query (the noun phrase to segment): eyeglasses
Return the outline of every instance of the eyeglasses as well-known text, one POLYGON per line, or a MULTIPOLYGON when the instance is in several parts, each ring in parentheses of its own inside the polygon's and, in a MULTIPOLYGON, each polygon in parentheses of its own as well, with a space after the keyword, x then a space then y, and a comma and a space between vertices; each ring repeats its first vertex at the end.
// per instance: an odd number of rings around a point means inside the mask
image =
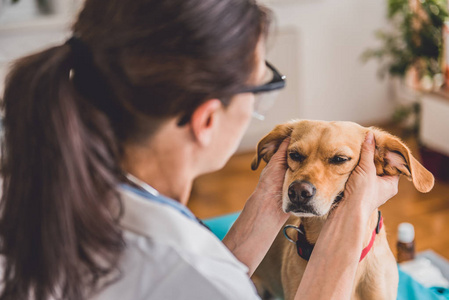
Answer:
POLYGON ((260 120, 265 120, 265 115, 275 102, 275 101, 280 89, 284 88, 286 84, 286 77, 278 72, 276 68, 268 62, 264 61, 267 67, 267 71, 264 78, 264 84, 257 86, 249 87, 243 90, 241 93, 252 93, 256 95, 254 107, 253 117, 260 120))
MULTIPOLYGON (((275 101, 280 89, 284 88, 286 83, 286 77, 278 72, 276 68, 269 63, 270 62, 264 61, 267 67, 267 71, 264 78, 263 82, 267 83, 258 86, 254 86, 245 88, 237 93, 251 93, 255 94, 255 100, 253 113, 253 117, 260 120, 264 120, 266 112, 272 107, 275 101)), ((178 126, 182 126, 188 123, 192 114, 186 114, 178 121, 178 126)))

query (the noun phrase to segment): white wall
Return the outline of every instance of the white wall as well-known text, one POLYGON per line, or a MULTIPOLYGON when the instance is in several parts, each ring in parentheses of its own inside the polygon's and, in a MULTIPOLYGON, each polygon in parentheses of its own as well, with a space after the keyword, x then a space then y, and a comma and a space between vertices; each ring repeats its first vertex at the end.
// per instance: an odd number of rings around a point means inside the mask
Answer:
MULTIPOLYGON (((387 81, 382 82, 376 76, 378 64, 374 60, 364 65, 360 60, 360 55, 365 49, 378 45, 373 33, 377 29, 386 27, 386 0, 266 0, 264 1, 275 13, 278 33, 282 38, 282 45, 275 44, 268 56, 279 69, 287 74, 287 86, 289 97, 294 97, 297 103, 289 106, 289 111, 285 113, 285 101, 289 103, 291 99, 285 100, 285 95, 279 97, 277 105, 272 112, 276 117, 270 116, 269 126, 284 122, 292 117, 297 118, 332 120, 348 120, 366 124, 373 124, 385 121, 391 116, 393 107, 387 81), (294 51, 285 49, 285 44, 293 45, 294 51), (289 34, 291 41, 285 42, 285 36, 289 34), (295 32, 295 37, 290 33, 295 32)), ((255 119, 241 145, 240 150, 252 149, 259 138, 267 131, 266 126, 255 119)))
MULTIPOLYGON (((276 104, 264 122, 254 120, 251 125, 240 146, 240 150, 252 150, 259 139, 277 124, 295 118, 301 118, 331 120, 349 120, 365 124, 373 124, 387 120, 391 114, 392 108, 387 82, 380 82, 376 76, 377 63, 372 61, 365 65, 360 62, 360 55, 365 49, 377 44, 373 34, 375 30, 386 26, 386 0, 261 0, 275 11, 277 34, 269 45, 268 59, 287 76, 287 87, 279 96, 276 104)), ((61 43, 68 35, 71 18, 67 16, 67 11, 73 11, 68 5, 59 11, 58 15, 46 20, 42 18, 34 21, 27 20, 25 15, 19 23, 7 18, 6 9, 0 17, 0 93, 2 88, 4 74, 10 61, 17 57, 51 44, 61 43)), ((80 0, 57 0, 62 3, 79 3, 80 0)), ((21 0, 21 6, 32 0, 21 0)), ((33 7, 22 10, 32 12, 33 7)))
POLYGON ((77 10, 81 0, 55 0, 53 3, 55 12, 51 15, 40 15, 37 9, 35 0, 20 0, 17 4, 12 4, 10 0, 6 1, 0 0, 0 32, 0 98, 3 93, 4 87, 4 79, 12 62, 21 57, 46 48, 63 43, 66 38, 70 36, 70 29, 72 22, 72 17, 77 10))

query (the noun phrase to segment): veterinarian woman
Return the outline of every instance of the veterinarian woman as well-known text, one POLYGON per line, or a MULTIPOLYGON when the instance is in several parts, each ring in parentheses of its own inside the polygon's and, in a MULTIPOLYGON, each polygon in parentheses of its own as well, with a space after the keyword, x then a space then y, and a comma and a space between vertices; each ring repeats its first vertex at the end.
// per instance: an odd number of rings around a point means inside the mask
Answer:
MULTIPOLYGON (((254 299, 258 297, 249 277, 258 265, 287 217, 280 209, 281 185, 286 168, 286 140, 261 175, 260 181, 235 224, 222 243, 205 228, 186 207, 193 180, 199 175, 220 169, 234 152, 258 104, 257 94, 277 87, 279 83, 263 81, 267 74, 277 73, 265 60, 265 39, 269 24, 269 12, 251 0, 87 0, 73 28, 73 36, 65 43, 24 58, 15 63, 7 79, 4 97, 4 121, 5 139, 2 157, 3 187, 0 227, 3 279, 0 299, 133 299, 254 299)), ((298 292, 297 299, 347 299, 351 291, 367 219, 371 212, 395 194, 398 178, 376 178, 373 160, 374 139, 369 134, 359 166, 352 176, 345 192, 345 198, 329 220, 322 232, 298 292)))

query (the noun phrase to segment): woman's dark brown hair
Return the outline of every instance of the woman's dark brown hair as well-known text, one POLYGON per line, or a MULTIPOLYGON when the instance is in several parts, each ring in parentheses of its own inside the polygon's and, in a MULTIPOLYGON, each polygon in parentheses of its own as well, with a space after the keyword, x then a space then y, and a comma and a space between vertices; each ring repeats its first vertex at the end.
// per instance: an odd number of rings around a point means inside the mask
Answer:
POLYGON ((118 223, 120 217, 121 203, 115 188, 122 178, 120 163, 122 146, 126 143, 138 143, 150 137, 162 120, 171 117, 178 117, 180 127, 187 123, 194 109, 207 99, 218 98, 226 104, 232 96, 244 87, 255 65, 255 46, 268 27, 268 13, 251 0, 111 0, 107 1, 87 0, 73 28, 75 38, 64 44, 21 59, 15 63, 7 78, 3 102, 4 113, 4 143, 2 148, 1 167, 3 179, 3 193, 0 206, 0 249, 4 259, 4 272, 0 299, 82 299, 119 277, 118 263, 125 246, 118 223))

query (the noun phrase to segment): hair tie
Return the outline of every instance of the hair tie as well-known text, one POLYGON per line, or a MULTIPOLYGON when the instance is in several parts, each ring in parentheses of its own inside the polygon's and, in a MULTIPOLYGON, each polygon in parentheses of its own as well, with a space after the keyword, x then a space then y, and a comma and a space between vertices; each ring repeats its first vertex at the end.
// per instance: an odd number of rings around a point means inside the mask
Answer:
POLYGON ((74 35, 68 39, 65 43, 65 44, 70 46, 76 62, 79 62, 86 61, 86 59, 90 57, 90 51, 88 47, 78 36, 74 35))
POLYGON ((72 64, 69 75, 72 78, 74 86, 80 95, 86 99, 99 110, 114 118, 118 118, 122 108, 117 106, 114 93, 113 92, 104 76, 95 65, 93 60, 93 56, 87 44, 76 35, 72 35, 64 44, 71 46, 72 64))

